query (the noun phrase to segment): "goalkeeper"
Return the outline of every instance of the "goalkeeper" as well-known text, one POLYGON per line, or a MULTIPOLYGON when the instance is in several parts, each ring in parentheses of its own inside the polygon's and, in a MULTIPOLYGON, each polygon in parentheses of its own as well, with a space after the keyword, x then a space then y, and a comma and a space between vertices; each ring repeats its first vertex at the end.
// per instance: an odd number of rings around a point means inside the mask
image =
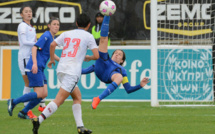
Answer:
POLYGON ((143 78, 138 86, 130 86, 129 82, 128 81, 126 71, 122 65, 126 59, 124 51, 118 49, 114 51, 111 58, 109 57, 108 50, 108 40, 109 24, 110 16, 105 16, 102 24, 101 31, 101 36, 99 46, 99 53, 100 59, 96 60, 95 64, 85 69, 82 69, 82 74, 89 74, 87 73, 95 72, 95 73, 100 80, 105 83, 110 83, 107 87, 98 97, 94 97, 93 100, 92 105, 91 105, 93 109, 96 109, 101 100, 105 98, 109 95, 122 83, 127 93, 131 93, 136 91, 140 89, 146 85, 149 81, 148 78, 143 78))

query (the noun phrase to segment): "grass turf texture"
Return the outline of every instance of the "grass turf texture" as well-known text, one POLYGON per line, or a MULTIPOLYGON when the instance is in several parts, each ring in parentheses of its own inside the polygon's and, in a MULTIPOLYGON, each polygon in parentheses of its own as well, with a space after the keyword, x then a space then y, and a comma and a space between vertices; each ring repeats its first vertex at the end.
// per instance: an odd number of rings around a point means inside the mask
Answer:
MULTIPOLYGON (((91 102, 82 102, 83 120, 86 128, 93 130, 93 134, 172 134, 210 134, 215 133, 215 107, 162 107, 152 108, 149 102, 101 102, 95 111, 91 109, 91 102)), ((73 117, 72 108, 72 101, 66 101, 54 114, 42 123, 39 130, 39 134, 77 134, 76 124, 73 117)), ((30 120, 24 120, 17 117, 18 112, 23 108, 23 103, 16 106, 13 112, 13 116, 11 118, 7 111, 7 106, 6 101, 0 101, 0 134, 32 134, 32 125, 30 120)), ((37 111, 37 106, 33 111, 35 115, 39 115, 41 113, 37 111)))

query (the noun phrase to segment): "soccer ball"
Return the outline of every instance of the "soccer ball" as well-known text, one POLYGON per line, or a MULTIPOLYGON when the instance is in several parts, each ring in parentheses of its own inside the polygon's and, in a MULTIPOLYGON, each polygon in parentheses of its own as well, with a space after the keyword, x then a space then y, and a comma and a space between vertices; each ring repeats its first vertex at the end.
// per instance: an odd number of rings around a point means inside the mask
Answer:
POLYGON ((114 2, 110 0, 106 0, 102 1, 99 7, 100 12, 104 15, 106 16, 110 16, 114 14, 116 10, 116 6, 114 2))

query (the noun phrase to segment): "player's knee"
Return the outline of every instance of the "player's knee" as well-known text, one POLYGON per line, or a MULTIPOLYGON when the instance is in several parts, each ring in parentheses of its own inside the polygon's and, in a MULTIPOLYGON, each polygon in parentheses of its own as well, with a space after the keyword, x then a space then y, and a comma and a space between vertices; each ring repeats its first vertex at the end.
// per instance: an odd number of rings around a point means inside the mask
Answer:
POLYGON ((29 82, 25 82, 25 87, 29 87, 29 82))
POLYGON ((81 104, 81 99, 78 99, 74 100, 73 98, 73 104, 81 104))
POLYGON ((42 98, 43 99, 47 97, 47 92, 43 93, 45 92, 38 92, 37 90, 36 94, 37 92, 37 98, 42 98))
POLYGON ((73 104, 81 104, 81 93, 78 87, 77 86, 71 94, 72 99, 73 97, 73 104))
POLYGON ((81 104, 81 96, 75 96, 77 97, 73 98, 73 103, 76 104, 81 104))
POLYGON ((43 99, 47 97, 47 94, 43 94, 42 96, 42 100, 43 99))
POLYGON ((46 92, 42 92, 44 93, 41 93, 41 98, 43 99, 47 97, 47 93, 46 92))
POLYGON ((113 75, 111 79, 113 80, 111 81, 114 81, 118 86, 123 80, 123 76, 121 74, 117 73, 113 75))
POLYGON ((81 104, 81 94, 77 94, 76 92, 75 96, 73 93, 72 97, 73 99, 73 104, 81 104))
POLYGON ((123 79, 124 78, 120 77, 119 82, 122 83, 123 79))
POLYGON ((119 74, 118 73, 117 78, 120 83, 123 81, 123 78, 121 74, 119 74))

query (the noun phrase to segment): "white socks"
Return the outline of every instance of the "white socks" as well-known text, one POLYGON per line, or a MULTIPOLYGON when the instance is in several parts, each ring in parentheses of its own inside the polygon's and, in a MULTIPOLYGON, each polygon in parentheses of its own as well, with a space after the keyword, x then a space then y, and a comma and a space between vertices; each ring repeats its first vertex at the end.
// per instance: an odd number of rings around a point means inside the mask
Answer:
POLYGON ((72 107, 74 117, 77 127, 84 126, 82 119, 82 114, 81 105, 79 104, 73 104, 72 107))
POLYGON ((57 103, 54 103, 53 101, 49 103, 39 117, 39 123, 41 124, 44 120, 45 119, 51 116, 58 108, 59 107, 55 104, 57 103))
POLYGON ((45 103, 45 97, 42 101, 41 99, 40 105, 41 107, 45 107, 46 106, 45 103))
MULTIPOLYGON (((39 117, 39 123, 41 124, 44 120, 52 115, 58 108, 56 104, 52 101, 52 102, 49 103, 39 117)), ((72 107, 74 117, 76 124, 77 127, 84 126, 82 119, 82 114, 81 105, 79 104, 73 104, 72 107)))
MULTIPOLYGON (((23 93, 23 95, 29 93, 31 90, 31 88, 29 87, 24 86, 23 93)), ((30 102, 24 102, 24 106, 25 106, 30 102)))

